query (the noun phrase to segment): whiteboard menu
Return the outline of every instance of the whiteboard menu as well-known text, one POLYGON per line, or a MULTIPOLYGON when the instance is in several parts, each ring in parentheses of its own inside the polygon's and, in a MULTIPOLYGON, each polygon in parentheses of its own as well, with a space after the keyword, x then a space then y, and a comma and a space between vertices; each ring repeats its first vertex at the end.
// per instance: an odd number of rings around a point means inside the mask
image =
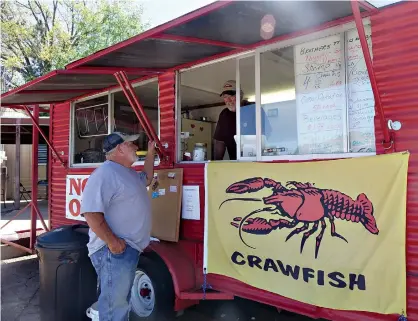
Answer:
MULTIPOLYGON (((375 134, 374 125, 375 107, 374 97, 360 41, 358 35, 357 29, 352 29, 346 33, 347 78, 348 86, 348 108, 349 130, 349 146, 350 152, 375 152, 375 134)), ((372 54, 371 49, 371 29, 370 25, 364 26, 370 54, 372 54)))
POLYGON ((298 146, 299 154, 328 153, 338 153, 345 152, 347 148, 345 139, 347 128, 346 92, 345 85, 344 44, 342 35, 336 35, 323 38, 310 42, 295 46, 294 54, 295 66, 296 100, 298 128, 298 146))

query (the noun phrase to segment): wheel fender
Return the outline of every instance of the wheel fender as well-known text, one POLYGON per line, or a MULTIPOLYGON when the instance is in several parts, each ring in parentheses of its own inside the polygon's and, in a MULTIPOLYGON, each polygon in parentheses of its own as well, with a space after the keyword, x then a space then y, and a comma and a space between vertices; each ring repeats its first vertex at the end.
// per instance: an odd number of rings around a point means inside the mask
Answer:
POLYGON ((172 277, 173 285, 176 297, 179 297, 181 292, 194 289, 196 285, 195 270, 194 263, 190 257, 186 254, 184 249, 182 249, 181 245, 174 243, 169 243, 161 241, 162 242, 152 242, 144 252, 144 255, 152 258, 153 252, 161 258, 167 267, 172 277))

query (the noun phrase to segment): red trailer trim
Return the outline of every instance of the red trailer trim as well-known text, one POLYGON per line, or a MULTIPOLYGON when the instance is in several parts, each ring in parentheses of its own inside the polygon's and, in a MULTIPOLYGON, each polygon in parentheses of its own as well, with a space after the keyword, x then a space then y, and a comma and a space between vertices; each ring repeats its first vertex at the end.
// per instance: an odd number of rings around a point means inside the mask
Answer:
POLYGON ((390 137, 389 129, 387 125, 387 121, 385 117, 383 108, 377 84, 372 62, 366 38, 363 24, 360 13, 358 1, 354 0, 350 0, 353 13, 361 44, 362 50, 366 64, 368 73, 372 88, 374 96, 375 102, 375 107, 379 116, 381 128, 383 132, 384 138, 382 144, 389 144, 389 148, 391 148, 393 144, 393 137, 390 137))
MULTIPOLYGON (((48 162, 47 160, 48 169, 47 173, 48 189, 47 187, 48 192, 47 196, 48 202, 48 229, 51 229, 52 224, 51 223, 51 216, 52 212, 51 211, 52 189, 52 178, 51 180, 52 174, 52 150, 50 147, 48 150, 48 162)), ((55 105, 51 105, 50 107, 49 128, 49 139, 50 143, 53 143, 53 133, 54 129, 53 118, 53 111, 55 107, 55 105)))
POLYGON ((191 37, 187 37, 168 34, 159 34, 161 35, 156 35, 151 38, 159 39, 177 41, 183 42, 196 43, 224 47, 241 49, 245 49, 247 46, 237 44, 211 40, 207 39, 203 39, 191 37))
POLYGON ((363 8, 373 14, 378 12, 378 9, 374 6, 368 2, 363 0, 357 0, 359 6, 363 8))
POLYGON ((76 74, 80 73, 81 74, 112 74, 112 76, 115 72, 119 72, 122 71, 128 74, 140 74, 149 73, 153 74, 158 73, 162 73, 166 71, 164 69, 152 68, 141 68, 119 67, 89 67, 81 66, 76 69, 72 69, 70 70, 66 69, 65 71, 70 74, 72 73, 76 74))
POLYGON ((58 70, 55 70, 35 79, 24 84, 1 95, 1 99, 3 99, 7 97, 22 91, 27 88, 50 78, 58 74, 58 70))
MULTIPOLYGON (((20 94, 39 94, 37 93, 45 94, 64 93, 79 93, 82 91, 89 91, 89 89, 84 90, 78 89, 53 89, 49 90, 24 90, 19 93, 20 94)), ((41 107, 40 110, 41 112, 41 107)))
POLYGON ((112 52, 143 39, 149 38, 156 35, 161 33, 170 28, 180 25, 200 16, 201 16, 228 5, 234 1, 229 0, 224 1, 218 1, 207 6, 199 9, 174 20, 171 21, 131 38, 104 49, 94 54, 71 63, 66 66, 67 69, 72 69, 112 52))
POLYGON ((34 245, 36 240, 36 227, 37 223, 36 219, 38 211, 36 210, 38 205, 37 206, 38 182, 38 152, 39 134, 40 128, 38 124, 39 118, 39 106, 35 105, 33 109, 33 114, 30 113, 29 109, 25 108, 27 112, 31 117, 35 126, 33 127, 32 140, 32 182, 31 191, 32 189, 31 198, 32 198, 31 203, 32 203, 31 210, 31 217, 30 240, 30 249, 34 249, 34 245))

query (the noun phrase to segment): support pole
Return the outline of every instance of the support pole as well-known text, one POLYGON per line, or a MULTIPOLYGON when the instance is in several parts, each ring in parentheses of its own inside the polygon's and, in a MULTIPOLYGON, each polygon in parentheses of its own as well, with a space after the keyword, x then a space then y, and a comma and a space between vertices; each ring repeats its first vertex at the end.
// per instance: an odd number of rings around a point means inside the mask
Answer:
MULTIPOLYGON (((53 146, 49 141, 45 134, 43 132, 39 125, 39 116, 37 121, 32 114, 29 109, 26 105, 22 105, 23 109, 24 108, 28 115, 32 120, 33 125, 42 136, 55 155, 59 160, 64 168, 66 167, 65 163, 61 158, 56 150, 53 146)), ((38 110, 38 115, 39 113, 39 108, 38 110)))
MULTIPOLYGON (((32 187, 31 185, 32 195, 31 218, 30 241, 30 249, 34 249, 34 246, 36 238, 37 210, 36 212, 37 207, 38 185, 38 152, 39 136, 39 132, 37 126, 33 126, 32 145, 32 187)), ((39 105, 35 105, 33 109, 33 117, 37 124, 39 120, 39 105)))
POLYGON ((374 96, 376 108, 378 112, 382 129, 384 136, 384 141, 381 143, 392 145, 390 134, 386 119, 385 120, 384 112, 378 89, 377 83, 374 72, 371 57, 368 46, 365 34, 364 27, 362 19, 359 8, 359 4, 357 0, 350 0, 353 13, 363 53, 370 81, 374 96))
POLYGON ((0 230, 4 228, 6 226, 12 221, 18 217, 20 215, 30 206, 31 206, 31 202, 30 202, 21 210, 12 218, 1 227, 0 226, 0 230))
POLYGON ((118 72, 114 74, 114 75, 124 93, 137 117, 141 125, 146 133, 148 137, 154 141, 157 147, 156 151, 160 157, 163 162, 165 161, 165 153, 163 147, 150 122, 145 113, 143 108, 139 102, 129 81, 129 80, 124 72, 118 72))
POLYGON ((20 132, 21 128, 20 127, 21 119, 17 117, 16 124, 16 128, 15 149, 15 178, 14 183, 15 181, 14 192, 14 209, 16 210, 20 209, 20 140, 21 140, 20 136, 20 132))

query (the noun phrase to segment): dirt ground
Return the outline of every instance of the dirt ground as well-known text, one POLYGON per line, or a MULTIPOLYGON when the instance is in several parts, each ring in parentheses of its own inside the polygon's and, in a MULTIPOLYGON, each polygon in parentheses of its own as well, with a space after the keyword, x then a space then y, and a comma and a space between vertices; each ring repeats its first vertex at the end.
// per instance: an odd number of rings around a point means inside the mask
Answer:
MULTIPOLYGON (((1 261, 1 319, 7 321, 40 321, 39 292, 39 264, 36 255, 32 255, 23 257, 1 261)), ((177 317, 174 321, 193 321, 197 320, 206 321, 254 321, 258 320, 267 321, 311 321, 312 319, 286 312, 278 313, 276 309, 254 302, 237 298, 236 300, 230 301, 203 301, 198 305, 185 310, 183 314, 177 317)))

